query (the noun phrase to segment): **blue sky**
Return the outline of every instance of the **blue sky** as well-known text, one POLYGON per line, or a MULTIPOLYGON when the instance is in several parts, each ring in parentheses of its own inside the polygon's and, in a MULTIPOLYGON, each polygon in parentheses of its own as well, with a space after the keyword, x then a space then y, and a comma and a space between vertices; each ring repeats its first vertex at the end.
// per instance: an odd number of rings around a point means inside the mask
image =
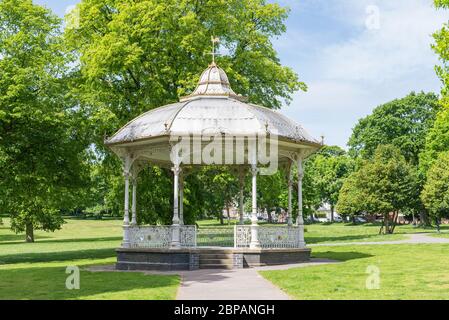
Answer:
MULTIPOLYGON (((272 0, 292 9, 287 24, 287 33, 273 41, 283 64, 292 67, 309 87, 309 92, 295 94, 293 102, 284 108, 283 112, 300 123, 313 135, 317 137, 324 135, 327 144, 345 147, 352 130, 358 119, 367 115, 378 105, 406 95, 412 91, 430 91, 439 92, 441 85, 434 71, 434 65, 438 63, 437 56, 431 51, 432 35, 444 22, 449 21, 449 11, 435 10, 431 0, 272 0)), ((36 3, 44 4, 62 17, 69 6, 76 4, 78 0, 35 0, 36 3)))

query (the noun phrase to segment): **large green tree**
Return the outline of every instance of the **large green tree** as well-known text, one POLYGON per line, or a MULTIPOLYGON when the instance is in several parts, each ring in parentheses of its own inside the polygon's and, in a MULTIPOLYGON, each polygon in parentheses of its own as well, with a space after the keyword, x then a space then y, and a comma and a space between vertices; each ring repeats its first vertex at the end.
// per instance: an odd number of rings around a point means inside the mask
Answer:
POLYGON ((433 163, 438 157, 441 152, 449 151, 449 104, 447 98, 443 98, 442 101, 443 108, 438 114, 433 126, 429 131, 426 137, 426 142, 425 147, 423 151, 420 155, 420 167, 422 172, 425 173, 431 167, 433 163))
POLYGON ((427 180, 421 195, 424 204, 434 218, 449 217, 449 151, 441 154, 429 170, 427 176, 427 180))
MULTIPOLYGON (((438 157, 439 153, 446 151, 449 151, 449 103, 448 99, 449 77, 449 67, 448 63, 449 59, 448 42, 449 44, 449 24, 445 23, 441 29, 434 34, 434 38, 435 42, 432 46, 433 50, 437 53, 441 61, 441 65, 434 67, 443 84, 441 92, 443 96, 441 103, 443 108, 438 115, 433 127, 429 132, 426 139, 426 146, 420 157, 421 162, 420 164, 421 168, 424 173, 431 167, 433 163, 438 157)), ((435 7, 445 9, 449 8, 449 0, 434 0, 435 7)))
MULTIPOLYGON (((433 50, 438 54, 441 62, 441 65, 435 67, 438 75, 443 83, 442 93, 445 97, 449 93, 448 88, 449 90, 449 52, 448 48, 449 38, 449 24, 445 23, 442 28, 433 35, 435 42, 432 46, 433 50)), ((449 9, 449 0, 434 0, 434 3, 437 8, 449 9)))
MULTIPOLYGON (((309 216, 311 221, 313 221, 315 212, 319 208, 322 203, 322 199, 319 188, 318 183, 318 172, 315 166, 314 155, 313 155, 307 159, 304 164, 303 190, 303 211, 304 217, 309 216)), ((296 220, 297 202, 297 170, 295 166, 294 171, 294 184, 293 184, 295 192, 293 194, 294 217, 296 220)))
POLYGON ((433 93, 412 93, 404 98, 394 100, 378 107, 374 110, 372 114, 360 120, 355 127, 348 143, 350 148, 349 153, 354 156, 360 156, 366 159, 372 157, 375 151, 379 145, 391 144, 397 147, 408 161, 417 166, 419 162, 419 155, 425 145, 426 136, 429 130, 433 125, 437 114, 441 107, 437 95, 433 93))
POLYGON ((52 231, 60 227, 63 222, 59 209, 74 206, 78 190, 84 183, 88 173, 85 165, 88 142, 85 132, 85 116, 69 96, 66 83, 68 57, 64 52, 60 35, 61 21, 47 9, 33 4, 31 0, 2 0, 0 4, 0 200, 2 211, 10 214, 12 229, 17 232, 26 231, 26 241, 34 242, 34 229, 52 231))
POLYGON ((258 175, 257 188, 258 207, 262 210, 266 211, 268 215, 268 222, 271 223, 273 222, 273 217, 271 213, 274 211, 278 213, 283 205, 284 210, 288 208, 288 183, 287 185, 288 178, 285 170, 278 170, 277 172, 271 175, 258 175), (282 200, 287 200, 285 202, 282 200))
MULTIPOLYGON (((348 144, 350 148, 349 151, 352 156, 368 159, 372 157, 376 148, 380 145, 391 144, 398 148, 407 161, 417 168, 419 166, 420 156, 426 145, 426 137, 433 125, 436 117, 441 108, 441 104, 437 95, 433 93, 412 93, 404 98, 394 100, 378 107, 374 110, 372 114, 360 120, 354 129, 348 144)), ((421 217, 421 223, 428 224, 427 214, 422 203, 418 201, 415 208, 411 209, 407 214, 412 214, 419 213, 421 217)), ((422 190, 425 172, 421 171, 419 190, 422 190)))
POLYGON ((236 198, 239 192, 239 182, 236 174, 231 172, 230 168, 219 166, 214 166, 212 167, 205 167, 198 171, 197 177, 201 185, 196 185, 197 189, 192 188, 192 191, 198 190, 202 195, 201 207, 198 213, 203 217, 215 217, 219 220, 221 224, 224 224, 223 217, 223 210, 225 209, 229 210, 232 205, 236 202, 236 198))
POLYGON ((313 159, 314 163, 316 183, 320 197, 321 203, 329 203, 331 210, 331 223, 334 219, 334 210, 339 198, 339 194, 344 182, 354 169, 354 161, 348 156, 344 150, 336 146, 331 147, 324 147, 313 159))
MULTIPOLYGON (((201 73, 212 59, 209 54, 212 50, 211 35, 221 38, 219 50, 224 54, 217 58, 217 62, 227 73, 235 92, 248 96, 251 102, 262 104, 270 108, 279 108, 290 101, 293 93, 306 87, 291 69, 282 65, 272 44, 271 40, 285 31, 285 20, 288 14, 288 9, 264 0, 212 0, 190 1, 169 0, 165 1, 151 0, 132 1, 114 0, 82 0, 73 12, 71 21, 78 22, 65 30, 66 44, 78 58, 73 67, 72 93, 78 97, 81 108, 87 112, 95 125, 91 130, 97 153, 105 153, 100 163, 111 168, 102 172, 120 177, 120 163, 103 148, 104 135, 110 135, 131 119, 145 111, 176 101, 181 96, 190 93, 195 87, 201 73)), ((203 188, 202 192, 191 189, 186 195, 186 202, 190 204, 190 209, 200 215, 205 208, 194 207, 208 203, 212 205, 218 199, 204 198, 205 190, 201 183, 191 184, 191 188, 203 188)), ((143 177, 140 186, 145 190, 152 190, 151 179, 143 177)), ((113 188, 116 202, 122 201, 122 193, 113 188)), ((215 212, 219 205, 208 207, 215 212)), ((163 172, 169 181, 170 172, 163 172)), ((164 198, 171 199, 171 194, 164 194, 164 198)), ((104 178, 106 182, 115 178, 104 178)), ((142 175, 150 174, 146 170, 142 175)))
POLYGON ((92 113, 106 119, 96 125, 104 124, 99 132, 102 139, 104 132, 111 134, 121 125, 145 111, 174 101, 193 90, 201 72, 211 60, 208 54, 212 49, 210 40, 212 35, 220 37, 224 54, 219 59, 218 63, 227 72, 234 90, 249 97, 251 102, 260 103, 271 108, 280 108, 284 101, 290 101, 292 93, 299 89, 306 89, 304 85, 290 68, 282 66, 272 45, 271 38, 285 31, 284 21, 287 17, 288 10, 276 4, 267 4, 265 0, 218 0, 188 1, 168 0, 163 2, 155 0, 129 1, 117 0, 83 0, 73 12, 81 17, 78 26, 65 30, 67 43, 79 56, 78 68, 80 81, 76 89, 83 101, 94 107, 92 113))
POLYGON ((364 212, 375 214, 382 214, 384 218, 384 223, 381 229, 382 233, 393 233, 399 212, 403 211, 415 206, 416 199, 419 198, 418 179, 416 169, 407 162, 399 149, 391 145, 386 145, 377 147, 372 160, 365 160, 361 167, 346 180, 342 188, 340 197, 337 206, 337 210, 342 213, 354 215, 364 212))

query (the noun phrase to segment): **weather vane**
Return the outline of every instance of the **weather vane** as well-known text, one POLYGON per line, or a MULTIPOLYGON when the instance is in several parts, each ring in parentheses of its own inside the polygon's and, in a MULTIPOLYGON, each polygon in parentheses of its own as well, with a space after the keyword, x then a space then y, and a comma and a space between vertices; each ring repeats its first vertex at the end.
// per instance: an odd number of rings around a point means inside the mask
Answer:
POLYGON ((212 63, 215 64, 215 56, 220 54, 215 52, 215 48, 216 44, 220 42, 220 39, 217 37, 212 36, 211 38, 212 44, 212 52, 208 54, 211 54, 212 56, 212 63))

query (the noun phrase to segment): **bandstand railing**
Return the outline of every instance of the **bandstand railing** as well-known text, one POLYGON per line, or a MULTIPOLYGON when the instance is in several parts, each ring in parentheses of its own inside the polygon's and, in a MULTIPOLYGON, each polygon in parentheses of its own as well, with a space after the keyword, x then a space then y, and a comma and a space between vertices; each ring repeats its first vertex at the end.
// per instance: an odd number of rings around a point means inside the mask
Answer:
MULTIPOLYGON (((292 226, 264 227, 258 226, 258 238, 260 243, 260 247, 266 249, 300 248, 301 246, 299 226, 292 226)), ((235 227, 235 248, 249 248, 251 241, 251 225, 240 225, 235 227)))
MULTIPOLYGON (((180 228, 180 247, 185 248, 206 247, 204 246, 217 247, 249 248, 251 241, 251 225, 235 225, 234 229, 228 228, 202 228, 198 230, 195 225, 183 225, 176 228, 180 228)), ((129 226, 129 239, 131 248, 170 248, 172 243, 173 230, 174 226, 129 226)), ((278 249, 301 248, 300 230, 298 226, 258 226, 258 237, 261 249, 278 249)))
MULTIPOLYGON (((172 230, 173 226, 130 226, 129 230, 130 248, 168 248, 171 246, 172 238, 172 230)), ((196 225, 182 225, 180 228, 180 244, 182 248, 196 247, 196 225)))

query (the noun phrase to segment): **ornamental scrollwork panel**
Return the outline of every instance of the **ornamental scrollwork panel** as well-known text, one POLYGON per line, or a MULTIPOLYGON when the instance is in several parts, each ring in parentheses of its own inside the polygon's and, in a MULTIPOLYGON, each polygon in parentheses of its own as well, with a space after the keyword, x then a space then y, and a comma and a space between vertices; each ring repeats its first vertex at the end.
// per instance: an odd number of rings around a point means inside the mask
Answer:
MULTIPOLYGON (((173 226, 135 226, 129 228, 129 236, 131 248, 169 248, 172 241, 173 226)), ((196 247, 196 226, 180 226, 180 237, 181 247, 196 247)))
POLYGON ((235 247, 238 248, 246 248, 250 246, 251 238, 251 226, 247 226, 239 225, 235 227, 235 233, 234 237, 235 247))
POLYGON ((267 227, 265 228, 260 228, 258 233, 260 244, 262 248, 299 248, 300 246, 299 227, 267 227))
POLYGON ((184 225, 180 227, 180 237, 181 247, 196 247, 197 232, 196 227, 195 225, 184 225))
POLYGON ((129 233, 130 243, 132 248, 168 248, 170 245, 172 236, 171 233, 171 226, 136 226, 129 228, 129 233))

